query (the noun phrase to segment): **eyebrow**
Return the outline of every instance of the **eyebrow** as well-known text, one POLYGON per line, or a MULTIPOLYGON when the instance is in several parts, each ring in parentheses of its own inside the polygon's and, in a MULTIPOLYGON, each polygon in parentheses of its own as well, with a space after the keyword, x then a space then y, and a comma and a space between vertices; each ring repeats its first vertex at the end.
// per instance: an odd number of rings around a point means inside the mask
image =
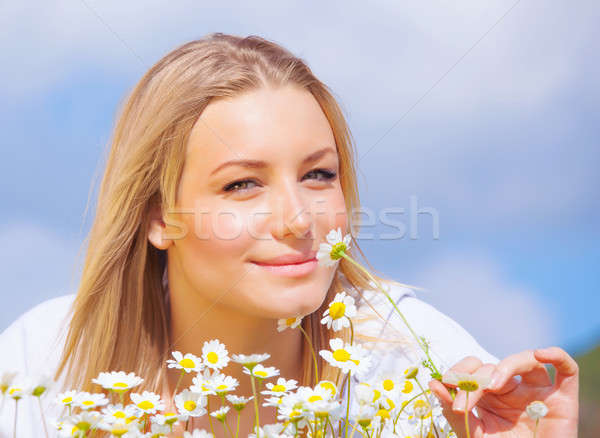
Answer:
MULTIPOLYGON (((264 168, 268 166, 267 162, 259 160, 230 160, 220 165, 215 169, 211 172, 210 177, 211 176, 223 169, 230 166, 239 166, 247 168, 264 168)), ((302 162, 302 164, 310 163, 316 161, 322 157, 329 153, 337 154, 337 151, 333 148, 329 147, 325 147, 308 155, 302 162)))

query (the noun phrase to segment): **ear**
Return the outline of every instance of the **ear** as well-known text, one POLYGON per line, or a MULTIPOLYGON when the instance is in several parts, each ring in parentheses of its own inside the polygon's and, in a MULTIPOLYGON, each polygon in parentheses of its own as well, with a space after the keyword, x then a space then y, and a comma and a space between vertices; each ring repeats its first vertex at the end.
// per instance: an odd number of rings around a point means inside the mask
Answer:
POLYGON ((174 242, 170 239, 164 239, 163 236, 166 230, 166 226, 163 220, 162 216, 162 212, 160 206, 154 203, 150 210, 150 221, 148 229, 148 241, 158 249, 165 250, 174 242))

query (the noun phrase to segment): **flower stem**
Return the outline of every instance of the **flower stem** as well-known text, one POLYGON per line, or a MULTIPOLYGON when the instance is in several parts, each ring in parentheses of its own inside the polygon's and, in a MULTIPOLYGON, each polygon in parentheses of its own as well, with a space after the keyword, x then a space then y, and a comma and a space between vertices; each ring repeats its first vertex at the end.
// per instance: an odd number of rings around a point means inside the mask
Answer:
POLYGON ((255 415, 255 419, 256 437, 259 438, 259 423, 260 425, 259 418, 258 396, 257 394, 254 375, 252 373, 251 376, 251 381, 254 398, 255 415))
POLYGON ((48 438, 48 434, 46 422, 42 406, 41 401, 41 397, 39 396, 38 395, 38 399, 40 410, 42 421, 46 438, 48 438))
POLYGON ((469 416, 468 405, 468 399, 469 391, 466 391, 466 396, 465 407, 464 412, 465 410, 465 426, 466 430, 467 438, 470 438, 470 434, 468 416, 469 416))
POLYGON ((373 281, 377 288, 383 292, 403 321, 417 342, 420 347, 426 355, 430 362, 436 373, 439 374, 439 371, 431 359, 429 355, 428 350, 414 331, 403 314, 398 308, 395 303, 379 282, 372 276, 370 272, 357 262, 351 257, 342 251, 340 255, 356 266, 361 270, 373 281))
POLYGON ((17 423, 18 405, 18 399, 15 399, 15 412, 14 419, 13 434, 13 438, 16 438, 17 423))
POLYGON ((173 393, 173 397, 177 394, 177 390, 183 377, 185 373, 185 370, 182 369, 178 380, 176 384, 176 386, 173 393))
POLYGON ((537 418, 536 421, 535 427, 534 429, 533 438, 536 438, 537 431, 539 423, 539 418, 537 418))
POLYGON ((209 415, 208 416, 209 425, 212 433, 214 437, 215 435, 214 430, 210 413, 210 395, 207 395, 207 411, 209 415))
POLYGON ((236 434, 236 438, 238 438, 239 434, 239 427, 240 423, 241 411, 238 411, 237 414, 237 419, 236 434))
POLYGON ((234 438, 233 434, 227 423, 226 419, 224 419, 223 423, 226 430, 232 438, 234 438))
POLYGON ((345 437, 347 437, 348 431, 349 418, 350 398, 350 389, 351 377, 351 373, 352 372, 348 371, 347 393, 347 401, 348 399, 346 412, 345 427, 345 437))
POLYGON ((307 341, 310 348, 313 359, 315 372, 315 385, 317 385, 319 380, 318 373, 317 361, 316 356, 312 342, 310 338, 300 324, 299 328, 305 337, 307 341))

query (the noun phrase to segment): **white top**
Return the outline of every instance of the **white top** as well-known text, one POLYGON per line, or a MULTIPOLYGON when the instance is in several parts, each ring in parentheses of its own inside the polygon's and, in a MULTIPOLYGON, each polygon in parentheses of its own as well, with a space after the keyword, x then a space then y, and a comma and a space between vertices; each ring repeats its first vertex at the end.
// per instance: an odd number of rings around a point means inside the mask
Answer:
MULTIPOLYGON (((65 334, 66 318, 75 295, 66 295, 45 301, 23 314, 0 335, 0 378, 3 371, 16 371, 25 376, 43 374, 52 376, 58 364, 65 334)), ((390 281, 390 295, 418 335, 423 336, 430 342, 432 360, 445 370, 466 356, 471 355, 478 357, 485 363, 497 363, 498 359, 484 350, 459 324, 416 297, 414 291, 390 281)), ((365 344, 367 348, 377 347, 372 351, 373 366, 366 377, 362 377, 360 381, 373 381, 382 373, 393 371, 395 375, 402 375, 405 369, 418 363, 421 356, 406 327, 384 295, 366 289, 363 294, 387 322, 384 326, 378 319, 362 323, 358 321, 355 327, 356 341, 360 342, 358 333, 385 339, 399 339, 401 343, 391 344, 384 342, 365 344)), ((25 397, 19 401, 18 414, 17 438, 35 438, 44 437, 39 406, 33 397, 25 397)), ((5 396, 0 402, 0 438, 12 437, 15 401, 5 396)), ((60 407, 49 402, 56 397, 57 389, 51 389, 48 394, 41 396, 50 437, 57 436, 50 421, 60 415, 60 407)), ((358 317, 374 314, 367 304, 360 305, 358 317)), ((352 397, 351 406, 352 413, 358 408, 352 397)))

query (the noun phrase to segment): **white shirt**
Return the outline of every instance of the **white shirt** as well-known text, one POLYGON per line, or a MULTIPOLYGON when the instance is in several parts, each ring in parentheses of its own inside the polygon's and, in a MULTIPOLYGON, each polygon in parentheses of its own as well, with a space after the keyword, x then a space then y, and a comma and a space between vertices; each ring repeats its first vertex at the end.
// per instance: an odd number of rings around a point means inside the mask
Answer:
MULTIPOLYGON (((65 335, 68 314, 75 295, 65 295, 41 303, 23 314, 0 335, 0 376, 3 371, 18 371, 21 376, 44 374, 52 376, 59 362, 65 335)), ((435 363, 444 370, 449 368, 464 357, 471 355, 478 357, 485 363, 497 363, 498 359, 483 349, 472 336, 454 321, 417 297, 413 291, 391 281, 389 294, 419 336, 424 336, 431 345, 431 356, 435 363)), ((386 321, 385 325, 378 319, 355 324, 356 342, 360 342, 359 334, 386 339, 395 339, 401 342, 391 345, 385 342, 365 343, 366 349, 375 346, 371 353, 372 365, 367 376, 361 376, 360 381, 373 383, 381 375, 389 371, 400 377, 406 368, 418 364, 422 356, 410 333, 385 296, 379 292, 364 290, 363 294, 386 321)), ((18 414, 17 438, 35 438, 44 437, 39 405, 34 397, 26 396, 19 401, 18 414)), ((4 396, 0 404, 0 438, 12 437, 15 406, 15 401, 4 396)), ((57 395, 57 386, 41 397, 50 438, 57 436, 50 421, 60 416, 61 407, 51 403, 57 395)), ((365 303, 360 306, 357 318, 375 314, 365 303)), ((351 390, 351 412, 355 412, 358 407, 351 390)), ((359 382, 353 377, 353 385, 359 382)))

